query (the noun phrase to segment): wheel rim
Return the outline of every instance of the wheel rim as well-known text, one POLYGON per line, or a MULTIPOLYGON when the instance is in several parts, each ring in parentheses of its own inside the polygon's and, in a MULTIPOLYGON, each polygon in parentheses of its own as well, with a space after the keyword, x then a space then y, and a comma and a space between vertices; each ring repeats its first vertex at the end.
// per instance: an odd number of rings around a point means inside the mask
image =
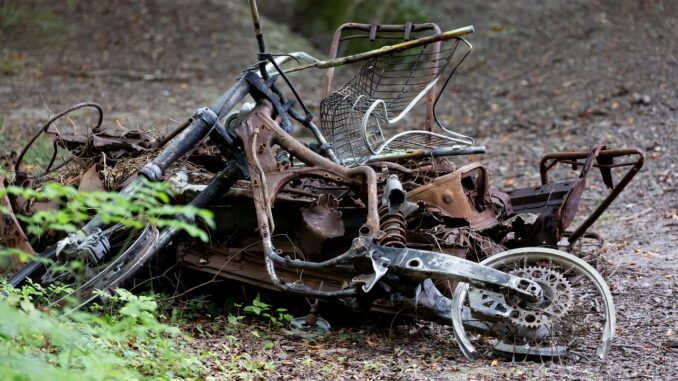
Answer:
MULTIPOLYGON (((148 254, 152 252, 153 245, 159 233, 155 227, 148 225, 138 231, 128 232, 124 229, 120 232, 114 232, 110 234, 111 246, 108 259, 102 264, 87 269, 88 274, 79 280, 73 280, 73 291, 61 296, 54 304, 61 305, 68 299, 76 297, 82 306, 90 302, 96 297, 95 290, 109 290, 116 287, 128 279, 148 261, 148 254)), ((112 227, 110 231, 115 231, 116 227, 112 227)))
MULTIPOLYGON (((516 249, 504 252, 486 259, 480 263, 493 268, 509 271, 545 263, 548 268, 558 272, 571 284, 574 295, 571 307, 567 302, 548 304, 540 310, 532 307, 536 311, 552 311, 567 305, 569 309, 557 311, 565 316, 559 316, 555 313, 544 313, 544 320, 537 320, 536 328, 525 328, 508 319, 488 325, 491 332, 482 332, 498 340, 493 349, 503 354, 511 351, 514 359, 532 357, 557 359, 591 357, 594 353, 597 358, 604 360, 607 356, 615 330, 616 321, 614 305, 608 286, 600 274, 592 267, 582 260, 570 254, 556 250, 536 247, 516 249), (591 339, 598 343, 595 347, 591 347, 591 339), (547 351, 543 351, 546 346, 551 348, 547 351)), ((478 357, 479 351, 468 336, 465 326, 469 326, 469 320, 465 321, 464 308, 467 304, 469 285, 461 282, 455 290, 452 312, 453 330, 461 350, 469 358, 478 357)), ((528 322, 535 322, 532 317, 522 311, 530 311, 530 306, 519 306, 514 303, 519 311, 515 319, 528 315, 528 322)), ((565 284, 554 276, 555 284, 565 284)), ((520 272, 523 276, 531 271, 520 272)), ((543 278, 543 274, 537 272, 539 276, 543 278)), ((567 287, 559 286, 562 290, 567 287)))

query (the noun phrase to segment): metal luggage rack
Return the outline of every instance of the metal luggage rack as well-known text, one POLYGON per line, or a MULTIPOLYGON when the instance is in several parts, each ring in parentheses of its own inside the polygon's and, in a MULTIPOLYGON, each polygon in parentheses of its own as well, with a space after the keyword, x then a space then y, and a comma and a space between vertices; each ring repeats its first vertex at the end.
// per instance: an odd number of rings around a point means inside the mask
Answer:
MULTIPOLYGON (((435 105, 452 76, 471 50, 472 46, 462 36, 448 39, 421 45, 373 58, 365 62, 355 76, 337 89, 330 93, 333 70, 328 71, 325 88, 325 97, 321 102, 321 129, 327 141, 331 143, 336 155, 343 164, 349 166, 361 165, 376 156, 390 155, 411 150, 470 146, 474 143, 473 139, 444 127, 435 116, 435 105), (414 129, 407 125, 405 117, 423 97, 428 103, 425 129, 414 129), (436 84, 444 80, 440 92, 436 93, 436 84)), ((371 42, 379 38, 409 40, 415 32, 428 32, 435 36, 442 34, 436 24, 420 24, 388 25, 349 23, 337 29, 330 53, 330 58, 336 57, 340 42, 358 38, 368 38, 371 42), (360 34, 341 35, 346 30, 364 32, 360 34)))

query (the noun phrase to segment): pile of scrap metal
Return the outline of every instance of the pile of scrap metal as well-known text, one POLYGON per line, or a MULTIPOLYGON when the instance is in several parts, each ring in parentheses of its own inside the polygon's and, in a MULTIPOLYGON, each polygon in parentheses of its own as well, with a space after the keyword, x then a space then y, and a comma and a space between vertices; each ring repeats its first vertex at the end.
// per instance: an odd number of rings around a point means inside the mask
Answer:
MULTIPOLYGON (((381 236, 376 238, 381 246, 406 247, 438 252, 478 261, 508 248, 535 246, 557 247, 565 236, 570 244, 579 240, 643 165, 643 153, 636 149, 608 150, 601 146, 594 146, 589 151, 549 154, 542 159, 540 167, 542 185, 502 192, 491 189, 488 170, 477 162, 458 167, 446 158, 368 163, 377 173, 378 194, 382 199, 380 211, 381 236), (574 218, 587 178, 594 167, 599 168, 604 182, 611 192, 574 232, 566 230, 574 218), (548 173, 557 163, 566 163, 579 172, 573 181, 549 182, 548 173), (616 185, 612 180, 612 168, 631 167, 616 185), (636 157, 632 162, 614 163, 614 157, 636 157)), ((276 233, 273 239, 276 248, 299 258, 316 261, 325 260, 346 251, 362 225, 365 205, 342 181, 303 177, 285 185, 271 202, 276 233)), ((76 186, 82 191, 119 190, 167 139, 153 140, 141 132, 128 132, 117 136, 103 132, 98 123, 88 136, 50 132, 49 125, 56 117, 42 128, 54 141, 54 145, 71 153, 72 160, 52 169, 53 162, 38 176, 29 175, 21 168, 22 151, 14 167, 13 184, 25 187, 37 187, 49 180, 76 186)), ((218 232, 208 246, 190 239, 182 240, 175 248, 178 263, 206 272, 268 288, 275 288, 267 278, 251 189, 259 185, 241 180, 210 209, 215 213, 218 232)), ((177 202, 189 202, 224 165, 218 150, 204 142, 187 157, 173 166, 165 176, 174 191, 177 202)), ((32 254, 58 239, 57 235, 28 239, 16 214, 30 215, 36 211, 58 206, 52 201, 38 201, 6 196, 0 200, 7 212, 0 221, 4 244, 32 254)), ((347 280, 330 273, 310 270, 304 273, 305 280, 328 289, 340 289, 347 280)), ((300 276, 295 271, 285 275, 283 268, 281 276, 293 279, 300 276)), ((22 265, 15 259, 11 266, 16 271, 22 265)), ((3 177, 1 187, 8 183, 3 177)))
MULTIPOLYGON (((380 196, 388 185, 388 178, 397 178, 402 186, 399 192, 404 207, 394 210, 380 209, 383 235, 378 241, 383 246, 413 247, 481 260, 487 256, 509 248, 532 246, 556 247, 565 235, 570 244, 579 240, 643 165, 643 153, 636 149, 608 150, 601 146, 595 146, 588 151, 548 154, 540 162, 542 185, 502 192, 491 189, 488 169, 477 162, 458 167, 446 159, 425 159, 402 162, 372 162, 367 164, 377 171, 380 196), (604 183, 611 191, 595 210, 572 232, 566 230, 574 218, 588 177, 593 167, 599 168, 604 183), (557 163, 565 163, 580 171, 573 181, 549 182, 548 173, 557 163), (613 183, 612 168, 631 167, 617 184, 613 183), (632 162, 614 163, 614 157, 635 156, 632 162)), ((274 201, 274 217, 277 244, 313 261, 330 258, 348 247, 356 230, 361 226, 364 206, 359 199, 351 197, 347 187, 325 179, 302 178, 285 186, 274 201)), ((89 135, 48 132, 50 123, 67 113, 61 113, 39 130, 48 134, 59 148, 69 151, 72 159, 54 169, 53 162, 37 177, 22 171, 21 160, 26 150, 21 153, 14 166, 13 184, 25 187, 37 187, 49 180, 77 186, 80 191, 119 190, 141 167, 156 149, 170 139, 152 140, 142 132, 134 131, 118 135, 103 132, 98 123, 89 135)), ((186 265, 231 278, 253 282, 265 278, 260 262, 264 260, 256 244, 259 240, 249 181, 240 181, 213 208, 220 233, 214 237, 230 237, 222 241, 216 240, 208 246, 188 240, 178 246, 177 259, 186 265), (245 266, 240 261, 254 261, 257 266, 245 266)), ((180 202, 190 201, 224 164, 218 150, 204 143, 168 171, 166 177, 180 202)), ((33 253, 32 244, 15 215, 30 215, 36 211, 57 207, 54 201, 35 201, 5 195, 0 201, 7 211, 0 222, 5 246, 33 253)), ((55 239, 56 237, 34 237, 40 249, 55 239)), ((317 274, 328 285, 332 282, 330 274, 317 274)), ((0 187, 7 185, 7 179, 3 178, 0 187)), ((21 264, 13 263, 15 269, 21 264)))
MULTIPOLYGON (((149 221, 136 228, 110 222, 96 212, 76 232, 64 237, 55 232, 27 238, 21 217, 61 205, 55 200, 26 199, 5 193, 0 230, 6 246, 56 260, 57 267, 34 261, 24 264, 17 257, 9 264, 10 284, 17 286, 29 279, 49 285, 62 280, 71 286, 69 294, 85 304, 97 298, 98 290, 111 290, 144 275, 139 271, 161 253, 174 264, 289 295, 332 301, 356 310, 377 310, 398 314, 405 308, 419 316, 451 324, 458 344, 468 358, 478 354, 465 330, 497 337, 495 350, 515 359, 517 355, 557 358, 570 354, 578 358, 583 342, 589 355, 605 359, 615 330, 615 313, 610 291, 601 275, 582 258, 552 248, 572 249, 643 165, 643 153, 637 149, 608 149, 598 144, 585 151, 548 154, 540 162, 541 185, 502 192, 492 188, 488 169, 480 163, 454 163, 451 158, 486 152, 471 138, 442 127, 434 108, 443 90, 434 89, 437 82, 447 83, 472 47, 462 36, 473 32, 471 25, 444 33, 434 24, 372 25, 348 23, 338 29, 328 62, 317 60, 288 69, 290 73, 315 66, 328 68, 353 63, 361 65, 353 78, 330 93, 333 71, 328 69, 318 126, 273 56, 265 52, 255 1, 249 2, 260 48, 259 65, 243 74, 212 106, 198 109, 189 120, 164 139, 154 141, 140 131, 115 134, 101 128, 102 108, 91 103, 77 105, 53 118, 40 129, 14 161, 11 184, 38 189, 48 180, 79 187, 81 191, 106 190, 119 192, 125 199, 143 203, 144 180, 168 182, 174 193, 172 203, 210 209, 216 218, 209 244, 182 235, 176 227, 159 228, 149 221), (588 217, 571 230, 586 184, 597 168, 607 192, 588 217), (50 128, 53 122, 82 107, 97 111, 97 122, 84 135, 50 128), (38 174, 31 174, 23 159, 30 146, 44 133, 53 140, 54 154, 38 174), (362 38, 374 42, 383 31, 387 40, 405 38, 403 42, 335 60, 339 42, 362 38), (424 96, 427 103, 424 129, 395 126, 424 96), (274 82, 281 75, 305 113, 296 111, 274 82), (307 145, 292 134, 293 119, 305 126, 315 139, 307 145), (553 168, 568 168, 569 181, 549 181, 553 168), (257 102, 230 113, 248 94, 257 102), (64 270, 72 260, 80 263, 79 270, 64 270), (261 58, 270 58, 271 72, 261 58)), ((183 214, 175 218, 195 222, 183 214)))

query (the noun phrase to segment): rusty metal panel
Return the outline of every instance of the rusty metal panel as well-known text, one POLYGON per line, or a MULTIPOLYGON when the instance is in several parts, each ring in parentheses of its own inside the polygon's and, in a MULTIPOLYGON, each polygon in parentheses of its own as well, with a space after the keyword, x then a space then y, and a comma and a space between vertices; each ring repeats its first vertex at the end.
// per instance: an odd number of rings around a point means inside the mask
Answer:
POLYGON ((489 175, 484 167, 478 163, 473 163, 462 167, 451 173, 440 177, 425 185, 413 190, 408 193, 408 200, 414 202, 420 201, 431 207, 435 208, 446 216, 454 218, 461 218, 467 220, 471 229, 487 229, 497 224, 496 215, 491 206, 492 202, 489 191, 489 175))

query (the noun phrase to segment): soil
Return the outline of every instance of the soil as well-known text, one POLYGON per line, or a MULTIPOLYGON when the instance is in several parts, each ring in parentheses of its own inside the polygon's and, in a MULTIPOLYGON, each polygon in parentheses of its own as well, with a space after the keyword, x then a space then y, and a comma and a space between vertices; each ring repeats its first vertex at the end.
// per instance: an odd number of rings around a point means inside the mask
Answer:
MULTIPOLYGON (((444 119, 489 148, 487 154, 458 160, 480 160, 490 168, 496 189, 538 185, 538 159, 546 152, 584 149, 597 142, 613 148, 636 146, 646 151, 645 167, 594 226, 607 240, 602 253, 617 308, 618 334, 606 363, 586 362, 574 365, 505 362, 487 358, 468 362, 457 349, 449 328, 421 322, 391 325, 391 319, 373 316, 352 324, 333 313, 333 331, 325 336, 300 338, 283 329, 252 326, 233 331, 222 318, 193 321, 187 328, 196 336, 195 348, 217 352, 224 362, 246 352, 257 360, 274 362, 274 369, 262 370, 263 376, 276 378, 399 379, 673 379, 678 358, 675 335, 678 330, 678 248, 678 182, 675 159, 678 154, 678 44, 678 1, 502 1, 467 4, 426 0, 433 17, 445 29, 473 24, 477 32, 467 38, 475 47, 447 91, 439 112, 444 119), (235 347, 225 331, 239 339, 235 347)), ((4 150, 19 149, 20 143, 53 113, 82 100, 102 103, 107 124, 160 131, 177 125, 224 91, 242 69, 254 64, 256 46, 244 1, 194 1, 190 7, 179 1, 68 2, 55 7, 50 1, 21 1, 22 23, 4 29, 0 35, 0 104, 4 150)), ((321 56, 310 44, 286 26, 264 19, 263 26, 268 46, 277 51, 309 50, 321 56)), ((295 83, 313 109, 317 108, 322 72, 296 78, 295 83)), ((594 179, 584 199, 583 215, 597 204, 605 185, 594 179)), ((214 361, 215 376, 219 377, 219 363, 214 361)))

